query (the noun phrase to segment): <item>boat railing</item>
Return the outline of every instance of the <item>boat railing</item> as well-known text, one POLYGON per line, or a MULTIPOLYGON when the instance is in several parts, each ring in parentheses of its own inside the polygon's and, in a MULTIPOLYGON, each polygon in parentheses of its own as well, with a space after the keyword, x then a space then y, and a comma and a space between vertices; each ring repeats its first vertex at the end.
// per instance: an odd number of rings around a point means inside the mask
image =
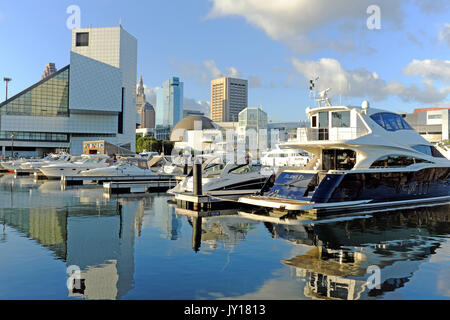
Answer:
POLYGON ((369 133, 367 129, 359 127, 347 127, 343 128, 335 128, 327 129, 315 128, 297 128, 297 141, 301 142, 322 141, 339 141, 356 139, 369 133))

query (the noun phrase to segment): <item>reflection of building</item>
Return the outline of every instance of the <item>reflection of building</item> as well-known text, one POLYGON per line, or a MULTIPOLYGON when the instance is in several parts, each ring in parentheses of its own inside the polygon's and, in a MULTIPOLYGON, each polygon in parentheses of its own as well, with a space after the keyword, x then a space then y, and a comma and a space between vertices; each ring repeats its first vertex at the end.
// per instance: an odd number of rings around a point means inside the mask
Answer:
POLYGON ((121 27, 112 28, 92 28, 72 30, 72 50, 70 54, 70 64, 0 104, 0 143, 4 156, 12 144, 11 133, 14 132, 14 151, 30 156, 36 156, 62 148, 70 149, 70 154, 81 154, 83 140, 103 140, 135 150, 136 111, 136 94, 137 40, 121 27))
POLYGON ((166 127, 167 126, 174 127, 176 123, 182 119, 183 115, 183 82, 180 81, 178 77, 172 77, 164 82, 161 88, 157 91, 156 114, 155 124, 157 125, 166 127))
POLYGON ((237 122, 239 113, 248 106, 248 82, 247 80, 225 77, 217 79, 211 81, 211 119, 216 122, 237 122))
POLYGON ((119 299, 133 288, 134 276, 134 245, 136 218, 140 211, 137 200, 120 203, 118 208, 114 202, 103 206, 100 215, 96 206, 83 206, 67 207, 63 209, 14 209, 14 211, 0 211, 0 221, 14 228, 53 252, 57 257, 65 262, 67 267, 77 265, 80 269, 83 286, 68 292, 68 297, 78 297, 86 299, 119 299))

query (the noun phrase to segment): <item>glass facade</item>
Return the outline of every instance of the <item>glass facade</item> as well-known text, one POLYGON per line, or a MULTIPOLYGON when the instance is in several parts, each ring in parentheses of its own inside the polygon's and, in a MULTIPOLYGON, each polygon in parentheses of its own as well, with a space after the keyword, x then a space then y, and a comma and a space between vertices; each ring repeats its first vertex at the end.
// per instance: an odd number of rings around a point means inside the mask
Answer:
POLYGON ((6 115, 40 116, 50 117, 55 116, 69 116, 69 66, 66 67, 40 82, 15 96, 1 104, 0 105, 0 115, 6 115))
POLYGON ((35 141, 56 142, 68 142, 69 140, 68 134, 60 133, 53 133, 31 132, 18 132, 0 131, 0 140, 5 140, 10 141, 12 140, 11 135, 13 132, 14 136, 14 141, 35 141))
POLYGON ((180 82, 178 77, 172 77, 164 83, 157 93, 157 99, 155 119, 155 124, 162 126, 175 126, 183 117, 183 82, 180 82))

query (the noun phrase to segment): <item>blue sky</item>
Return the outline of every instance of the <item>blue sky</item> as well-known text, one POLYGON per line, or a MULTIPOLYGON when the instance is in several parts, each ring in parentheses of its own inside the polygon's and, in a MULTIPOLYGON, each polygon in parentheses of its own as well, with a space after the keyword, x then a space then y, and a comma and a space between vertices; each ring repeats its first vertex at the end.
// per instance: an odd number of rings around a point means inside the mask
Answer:
MULTIPOLYGON (((271 1, 247 0, 219 0, 127 1, 104 0, 92 1, 59 0, 21 1, 2 0, 0 8, 0 37, 2 44, 0 55, 0 76, 14 78, 9 87, 9 96, 19 92, 39 80, 47 62, 55 62, 58 69, 68 64, 71 45, 71 32, 65 24, 70 15, 65 12, 70 5, 79 5, 81 12, 81 27, 118 26, 120 19, 124 28, 138 39, 138 73, 143 75, 148 100, 153 103, 155 89, 171 76, 179 76, 184 83, 185 108, 208 108, 210 96, 210 80, 221 75, 236 76, 250 80, 249 106, 261 105, 272 121, 294 121, 305 119, 305 107, 311 104, 307 82, 310 77, 319 76, 318 89, 331 88, 332 102, 359 105, 364 100, 369 100, 371 105, 396 111, 412 112, 414 108, 434 106, 450 107, 450 1, 446 0, 353 0, 341 1, 275 0, 271 1), (367 8, 375 3, 380 11, 380 29, 369 30, 367 23, 373 12, 367 13, 367 8)), ((4 100, 4 83, 1 84, 0 99, 4 100)))

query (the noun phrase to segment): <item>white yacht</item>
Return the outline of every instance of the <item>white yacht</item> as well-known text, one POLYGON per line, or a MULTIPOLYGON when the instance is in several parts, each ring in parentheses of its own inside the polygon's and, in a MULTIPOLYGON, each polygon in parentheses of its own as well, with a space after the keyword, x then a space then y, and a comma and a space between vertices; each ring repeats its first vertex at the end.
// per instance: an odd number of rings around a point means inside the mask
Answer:
POLYGON ((97 168, 89 170, 82 171, 79 173, 83 176, 121 176, 148 176, 157 175, 148 167, 147 160, 142 158, 121 158, 117 163, 108 167, 97 168))
POLYGON ((389 210, 397 208, 430 206, 450 203, 450 162, 432 145, 411 128, 401 115, 385 110, 370 108, 368 102, 363 102, 361 107, 339 106, 332 106, 325 94, 322 96, 317 107, 305 109, 311 124, 311 128, 299 128, 296 140, 285 143, 283 147, 298 148, 313 154, 313 158, 304 169, 282 171, 276 178, 272 187, 259 195, 243 197, 238 200, 242 203, 285 211, 299 211, 334 212, 367 210, 372 211, 389 210))
MULTIPOLYGON (((218 156, 208 156, 202 165, 202 191, 231 190, 255 190, 255 192, 260 190, 272 174, 270 171, 266 172, 262 170, 260 166, 255 166, 250 163, 240 164, 236 164, 234 161, 224 162, 222 157, 218 156)), ((167 192, 171 194, 189 192, 193 192, 193 179, 192 172, 175 187, 167 192)))
POLYGON ((41 159, 37 161, 30 161, 21 163, 19 167, 22 170, 24 170, 32 172, 39 171, 39 168, 45 165, 55 164, 59 164, 74 160, 72 156, 70 154, 64 153, 52 153, 41 159))
POLYGON ((114 161, 107 155, 99 155, 101 154, 92 155, 82 154, 80 161, 69 162, 57 164, 45 165, 40 168, 40 171, 49 178, 61 178, 61 176, 80 176, 81 171, 85 171, 110 166, 114 161))
POLYGON ((278 147, 266 153, 261 157, 261 163, 263 166, 278 167, 283 167, 287 166, 294 167, 302 167, 308 164, 311 158, 306 151, 299 149, 282 149, 278 147))

